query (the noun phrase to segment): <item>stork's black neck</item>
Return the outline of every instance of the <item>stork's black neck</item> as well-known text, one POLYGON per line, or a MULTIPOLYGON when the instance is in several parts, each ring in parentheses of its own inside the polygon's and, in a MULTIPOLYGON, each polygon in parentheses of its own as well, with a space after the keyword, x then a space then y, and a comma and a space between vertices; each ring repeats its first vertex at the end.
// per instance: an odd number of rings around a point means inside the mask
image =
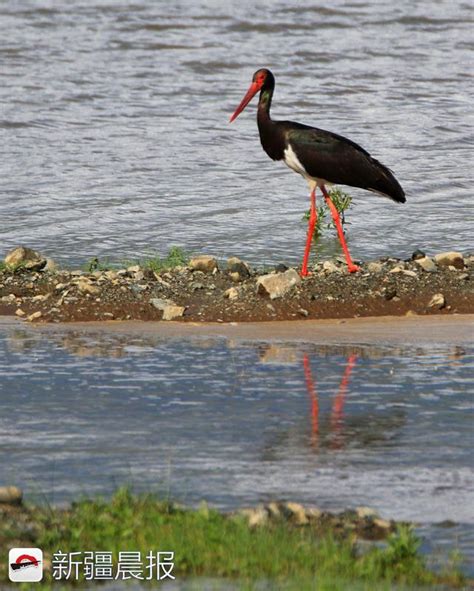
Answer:
POLYGON ((270 117, 270 109, 275 85, 275 81, 273 76, 269 71, 269 75, 262 88, 260 94, 257 112, 257 121, 261 143, 264 150, 272 160, 279 160, 283 158, 284 152, 284 138, 282 137, 276 124, 270 117))
POLYGON ((268 70, 267 76, 263 85, 261 89, 258 106, 257 118, 260 129, 260 122, 265 123, 271 122, 270 113, 271 104, 275 86, 275 80, 273 74, 268 70))

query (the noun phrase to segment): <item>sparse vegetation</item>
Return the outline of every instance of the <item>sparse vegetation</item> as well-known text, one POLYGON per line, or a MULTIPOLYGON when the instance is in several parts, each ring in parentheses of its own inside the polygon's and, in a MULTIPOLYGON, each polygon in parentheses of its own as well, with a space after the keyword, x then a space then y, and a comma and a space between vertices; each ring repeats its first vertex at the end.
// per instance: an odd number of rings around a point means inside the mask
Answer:
MULTIPOLYGON (((338 188, 333 188, 328 192, 340 216, 343 228, 348 223, 345 218, 345 212, 351 207, 352 201, 352 196, 338 188)), ((325 205, 317 206, 317 219, 314 231, 313 241, 317 241, 325 229, 335 228, 333 220, 327 222, 327 217, 330 213, 325 205)), ((310 210, 307 210, 303 217, 303 221, 309 221, 310 210)))
MULTIPOLYGON (((423 558, 418 552, 420 542, 408 526, 399 528, 383 547, 370 547, 361 553, 351 534, 342 535, 329 526, 322 532, 310 526, 300 527, 282 520, 259 527, 250 527, 245 517, 238 515, 231 517, 209 508, 204 504, 196 510, 187 509, 152 495, 134 495, 127 489, 120 489, 111 500, 85 500, 75 503, 69 509, 29 508, 28 529, 36 534, 29 542, 43 549, 48 560, 56 552, 111 551, 116 564, 119 552, 138 551, 144 556, 150 551, 174 551, 174 575, 178 578, 231 578, 250 591, 259 580, 275 581, 275 588, 292 589, 346 589, 349 582, 352 589, 406 589, 413 585, 431 587, 441 583, 456 587, 464 581, 455 569, 438 576, 427 569, 423 558)), ((26 526, 24 512, 21 520, 12 518, 0 522, 0 546, 9 546, 9 540, 19 540, 26 526)), ((0 578, 6 580, 6 571, 4 566, 0 578)))
POLYGON ((117 262, 112 262, 108 260, 101 260, 97 257, 92 257, 82 268, 89 273, 96 271, 101 271, 117 269, 138 265, 144 269, 149 269, 156 272, 159 272, 179 266, 186 265, 189 258, 188 254, 180 247, 173 246, 164 258, 158 255, 151 255, 142 259, 130 260, 125 260, 117 262))
POLYGON ((163 270, 186 265, 189 259, 189 255, 181 248, 173 245, 170 249, 166 257, 162 258, 158 256, 146 258, 136 263, 145 268, 151 269, 152 271, 159 272, 163 270))

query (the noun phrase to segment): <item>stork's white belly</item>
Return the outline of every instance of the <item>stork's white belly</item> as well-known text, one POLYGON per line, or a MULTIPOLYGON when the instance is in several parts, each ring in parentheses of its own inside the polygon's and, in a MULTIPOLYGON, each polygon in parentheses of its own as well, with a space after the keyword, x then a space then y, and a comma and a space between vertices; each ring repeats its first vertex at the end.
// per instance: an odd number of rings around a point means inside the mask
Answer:
POLYGON ((310 176, 302 164, 299 160, 296 154, 289 144, 284 151, 284 161, 287 166, 296 172, 302 175, 307 181, 312 188, 315 185, 319 186, 323 185, 327 185, 331 186, 333 184, 322 178, 314 177, 310 176))

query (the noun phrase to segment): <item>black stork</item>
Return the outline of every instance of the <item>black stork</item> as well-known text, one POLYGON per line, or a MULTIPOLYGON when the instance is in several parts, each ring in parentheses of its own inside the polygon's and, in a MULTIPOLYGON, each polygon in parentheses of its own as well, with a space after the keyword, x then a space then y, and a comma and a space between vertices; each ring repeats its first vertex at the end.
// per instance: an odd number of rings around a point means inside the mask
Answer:
POLYGON ((359 271, 359 267, 353 263, 345 239, 338 212, 327 191, 326 185, 339 184, 362 188, 388 197, 397 202, 405 203, 404 191, 390 170, 374 158, 356 143, 340 135, 328 131, 289 121, 273 121, 270 116, 270 108, 275 86, 275 78, 270 70, 263 68, 255 72, 249 89, 230 119, 230 123, 241 113, 259 90, 260 92, 257 114, 257 120, 260 138, 263 149, 271 159, 284 161, 288 166, 307 180, 310 190, 310 215, 301 275, 308 276, 308 261, 314 229, 317 220, 316 199, 316 188, 319 187, 331 212, 345 256, 349 272, 359 271))

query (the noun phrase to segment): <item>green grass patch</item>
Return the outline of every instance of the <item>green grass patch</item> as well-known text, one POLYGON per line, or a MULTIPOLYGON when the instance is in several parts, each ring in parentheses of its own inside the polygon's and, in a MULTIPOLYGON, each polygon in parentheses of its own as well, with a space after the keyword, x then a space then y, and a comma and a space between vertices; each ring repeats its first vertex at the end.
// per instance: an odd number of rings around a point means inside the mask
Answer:
POLYGON ((462 585, 463 578, 454 570, 439 576, 429 571, 418 551, 419 541, 408 527, 400 528, 383 547, 374 547, 361 554, 351 537, 342 539, 330 530, 322 535, 310 527, 296 527, 282 521, 257 528, 250 528, 244 517, 229 517, 204 506, 197 510, 184 509, 150 495, 133 495, 128 489, 120 489, 111 500, 84 500, 74 504, 69 510, 49 509, 36 509, 30 513, 34 516, 36 534, 34 543, 50 556, 55 552, 111 551, 116 562, 119 552, 139 550, 144 557, 150 551, 174 551, 174 573, 175 578, 228 578, 237 582, 241 589, 253 589, 255 582, 270 581, 272 589, 324 590, 353 589, 401 589, 422 586, 431 588, 440 583, 456 586, 462 585))
POLYGON ((143 269, 149 269, 156 272, 159 272, 179 266, 183 266, 187 264, 190 256, 180 247, 172 246, 167 255, 163 257, 159 255, 151 255, 146 257, 135 259, 128 259, 116 262, 111 261, 107 259, 100 259, 97 257, 93 257, 83 265, 82 269, 88 272, 123 269, 131 266, 138 265, 143 269))
POLYGON ((136 262, 142 267, 157 272, 158 272, 180 266, 185 266, 189 260, 189 255, 181 248, 173 245, 170 249, 166 257, 162 258, 158 256, 148 257, 136 262))

